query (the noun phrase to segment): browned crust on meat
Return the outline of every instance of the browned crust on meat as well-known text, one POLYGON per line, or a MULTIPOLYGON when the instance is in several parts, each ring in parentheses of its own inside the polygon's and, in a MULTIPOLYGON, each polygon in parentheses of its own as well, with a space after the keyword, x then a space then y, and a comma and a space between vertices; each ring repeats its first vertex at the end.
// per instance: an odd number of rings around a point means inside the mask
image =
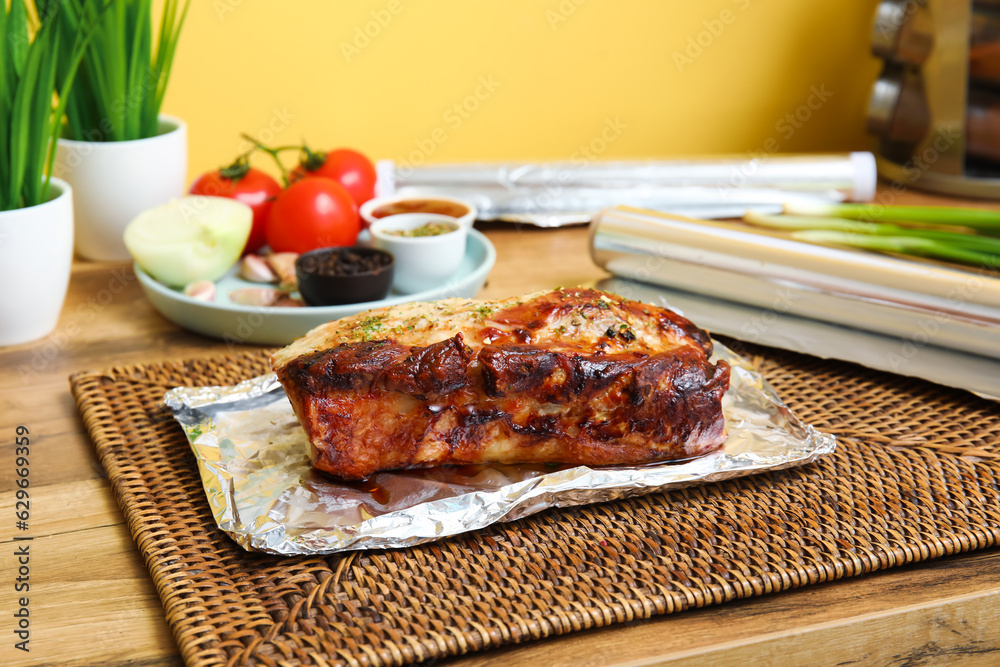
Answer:
POLYGON ((316 468, 347 478, 361 478, 383 469, 491 462, 516 463, 560 462, 591 465, 630 464, 695 456, 717 448, 726 438, 720 402, 729 382, 729 365, 708 362, 712 343, 706 334, 673 312, 589 290, 564 290, 505 302, 454 301, 443 310, 436 304, 424 304, 443 317, 453 317, 448 326, 411 334, 412 311, 371 313, 312 332, 297 354, 276 355, 275 368, 310 439, 316 468), (391 337, 369 339, 358 332, 379 315, 391 337), (324 347, 339 336, 342 342, 324 347))

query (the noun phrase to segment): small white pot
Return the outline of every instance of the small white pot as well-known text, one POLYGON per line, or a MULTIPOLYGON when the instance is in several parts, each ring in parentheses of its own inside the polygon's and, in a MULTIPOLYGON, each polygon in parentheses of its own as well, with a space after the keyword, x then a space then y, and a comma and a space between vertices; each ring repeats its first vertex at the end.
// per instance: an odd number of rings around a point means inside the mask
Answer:
POLYGON ((67 292, 73 255, 73 191, 66 182, 53 178, 50 184, 50 200, 40 205, 0 213, 0 337, 0 346, 11 345, 28 342, 45 336, 55 328, 67 292))
POLYGON ((448 216, 429 213, 403 213, 378 219, 372 224, 370 231, 374 247, 390 252, 394 257, 393 289, 399 293, 410 294, 436 288, 445 284, 458 270, 464 257, 469 227, 463 226, 461 220, 448 216), (390 234, 394 231, 408 231, 432 222, 444 223, 452 227, 454 231, 434 236, 408 237, 390 234))
POLYGON ((58 139, 54 174, 68 182, 74 190, 76 229, 76 252, 84 258, 95 260, 128 260, 130 256, 122 240, 124 230, 128 223, 140 213, 184 194, 187 175, 187 126, 180 119, 160 114, 159 135, 147 139, 107 142, 58 139))
POLYGON ((474 204, 465 200, 449 196, 435 194, 424 196, 402 195, 394 195, 374 198, 362 204, 359 210, 364 226, 369 227, 377 221, 392 216, 377 217, 372 214, 383 206, 404 203, 409 203, 417 206, 409 213, 395 213, 391 215, 408 215, 414 213, 438 214, 444 212, 433 207, 434 202, 444 202, 456 205, 459 210, 465 209, 461 216, 451 216, 466 228, 471 228, 477 216, 477 210, 474 204))

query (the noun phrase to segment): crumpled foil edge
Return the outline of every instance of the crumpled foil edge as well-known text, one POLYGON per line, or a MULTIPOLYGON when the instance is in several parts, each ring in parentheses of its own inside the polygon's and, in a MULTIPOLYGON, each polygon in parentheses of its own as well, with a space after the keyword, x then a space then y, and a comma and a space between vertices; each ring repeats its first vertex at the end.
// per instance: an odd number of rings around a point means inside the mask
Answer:
MULTIPOLYGON (((349 524, 305 528, 270 516, 280 497, 294 491, 295 479, 279 478, 280 463, 272 477, 248 483, 240 468, 248 462, 223 452, 222 444, 229 442, 212 417, 218 409, 238 417, 241 405, 249 415, 257 410, 261 404, 286 398, 273 372, 230 387, 180 387, 170 390, 163 399, 183 429, 196 457, 206 495, 218 526, 245 549, 285 555, 334 553, 339 551, 407 547, 482 528, 498 522, 516 520, 546 509, 602 502, 803 465, 835 450, 836 438, 798 420, 759 373, 744 359, 716 342, 716 358, 724 358, 733 366, 732 385, 724 400, 729 438, 722 450, 685 462, 670 462, 632 467, 575 467, 543 473, 493 489, 484 489, 419 503, 349 524), (256 496, 248 505, 256 514, 249 516, 240 494, 256 496), (743 438, 735 450, 730 444, 743 438)), ((240 429, 238 419, 229 429, 240 429)))

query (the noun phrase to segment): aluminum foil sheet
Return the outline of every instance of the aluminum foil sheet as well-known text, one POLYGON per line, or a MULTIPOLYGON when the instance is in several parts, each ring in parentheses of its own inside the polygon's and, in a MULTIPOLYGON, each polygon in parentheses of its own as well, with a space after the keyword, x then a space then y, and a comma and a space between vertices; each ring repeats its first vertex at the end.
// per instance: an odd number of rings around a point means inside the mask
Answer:
POLYGON ((729 437, 722 450, 696 459, 631 467, 541 466, 452 466, 426 470, 379 473, 362 482, 345 482, 311 469, 307 439, 274 373, 261 376, 230 387, 174 388, 163 399, 183 429, 196 456, 207 497, 219 527, 244 548, 278 554, 321 554, 349 550, 410 546, 524 517, 544 509, 594 503, 805 464, 835 449, 835 438, 799 421, 748 362, 716 342, 716 356, 732 363, 731 387, 722 401, 729 437))
POLYGON ((667 216, 659 212, 620 207, 602 210, 590 225, 590 249, 593 262, 616 277, 597 286, 632 299, 654 303, 661 298, 685 309, 689 318, 708 330, 745 341, 827 358, 842 359, 887 372, 916 377, 967 390, 994 401, 1000 394, 1000 276, 945 264, 801 242, 734 223, 710 223, 667 216))
POLYGON ((602 208, 623 204, 699 218, 720 218, 741 217, 750 209, 778 214, 785 203, 796 201, 869 201, 874 195, 877 176, 874 157, 869 152, 825 155, 764 155, 748 157, 716 157, 639 161, 606 161, 578 157, 566 162, 508 163, 470 163, 415 166, 407 163, 388 160, 378 162, 377 194, 428 197, 439 195, 459 197, 476 205, 479 219, 504 221, 550 227, 586 223, 602 208))

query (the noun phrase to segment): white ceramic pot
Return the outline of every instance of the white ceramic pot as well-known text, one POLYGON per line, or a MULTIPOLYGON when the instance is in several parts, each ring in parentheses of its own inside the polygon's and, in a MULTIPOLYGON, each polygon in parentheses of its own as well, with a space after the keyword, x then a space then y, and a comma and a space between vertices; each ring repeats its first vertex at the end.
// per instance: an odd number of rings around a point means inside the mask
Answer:
POLYGON ((0 212, 0 340, 0 346, 29 342, 45 336, 55 328, 67 292, 73 255, 73 194, 70 185, 54 177, 50 184, 50 200, 42 204, 22 209, 0 212))
POLYGON ((429 213, 404 213, 378 219, 369 227, 374 247, 390 252, 394 257, 393 289, 399 293, 410 294, 440 287, 456 274, 464 257, 469 227, 463 226, 461 220, 449 216, 429 213), (443 223, 453 229, 449 233, 430 236, 399 236, 391 232, 412 230, 429 223, 443 223))
POLYGON ((389 216, 378 216, 374 215, 377 209, 386 206, 404 204, 399 212, 391 215, 418 213, 440 214, 445 213, 457 220, 464 228, 471 228, 477 216, 477 210, 474 204, 465 200, 448 196, 434 194, 425 196, 401 195, 394 195, 374 198, 361 205, 359 212, 365 227, 369 227, 378 220, 389 216), (441 203, 453 205, 446 208, 453 210, 446 213, 446 209, 439 206, 441 203))
POLYGON ((76 231, 76 251, 84 258, 95 260, 128 260, 130 256, 122 240, 124 228, 138 214, 184 194, 187 175, 187 128, 182 120, 161 114, 159 135, 146 139, 113 142, 58 140, 54 174, 68 182, 73 188, 76 231))

